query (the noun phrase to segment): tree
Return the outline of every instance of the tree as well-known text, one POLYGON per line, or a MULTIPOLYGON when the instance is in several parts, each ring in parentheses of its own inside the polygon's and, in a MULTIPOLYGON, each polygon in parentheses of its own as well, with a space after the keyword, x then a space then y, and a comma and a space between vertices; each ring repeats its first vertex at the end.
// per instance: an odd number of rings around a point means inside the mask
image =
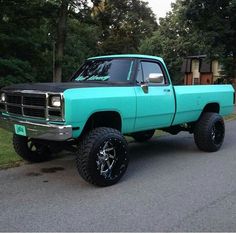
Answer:
POLYGON ((12 83, 33 82, 39 82, 52 81, 53 73, 56 73, 56 81, 60 81, 64 77, 70 73, 75 66, 74 63, 67 65, 72 61, 78 60, 81 63, 82 58, 78 59, 78 57, 87 57, 88 54, 79 55, 79 50, 84 51, 88 51, 87 46, 91 46, 92 42, 88 45, 87 41, 98 40, 94 34, 91 19, 91 10, 85 5, 86 1, 76 1, 68 0, 63 2, 60 0, 1 0, 0 5, 1 9, 0 14, 0 52, 1 56, 0 61, 0 86, 8 85, 12 83), (52 67, 53 52, 56 56, 54 71, 52 67), (66 41, 66 31, 70 32, 69 39, 70 45, 66 41), (78 48, 69 49, 75 44, 80 45, 78 48), (91 39, 85 40, 83 35, 86 30, 86 36, 91 39), (92 38, 88 35, 87 31, 91 32, 92 38), (62 67, 66 69, 62 76, 62 67), (55 43, 55 51, 52 50, 55 43), (84 30, 80 29, 81 25, 84 30), (72 39, 76 37, 76 41, 72 39), (76 22, 82 22, 79 24, 76 22), (64 50, 65 46, 67 50, 64 50))
POLYGON ((53 81, 56 82, 61 82, 62 80, 62 69, 64 61, 64 52, 66 41, 68 26, 68 18, 75 18, 75 19, 80 17, 80 13, 85 9, 87 10, 87 0, 51 0, 48 2, 57 8, 57 12, 56 21, 52 20, 52 24, 56 26, 56 31, 52 30, 52 36, 54 33, 55 47, 55 51, 53 51, 53 52, 55 56, 55 60, 53 66, 53 81))
POLYGON ((63 65, 63 75, 62 79, 67 80, 79 67, 84 61, 87 57, 93 56, 99 53, 97 43, 99 39, 99 28, 95 25, 91 23, 87 22, 82 22, 75 19, 68 19, 68 34, 67 39, 65 45, 65 53, 63 65))
POLYGON ((0 0, 0 55, 0 86, 7 85, 12 83, 35 82, 46 82, 51 81, 54 75, 54 81, 59 81, 67 79, 70 75, 82 62, 87 57, 101 54, 137 52, 141 40, 151 35, 157 24, 153 12, 147 7, 147 3, 139 0, 93 0, 94 7, 89 6, 86 0, 0 0))
POLYGON ((201 30, 196 31, 186 20, 185 15, 185 8, 183 5, 181 0, 177 0, 176 3, 172 4, 172 11, 168 13, 166 17, 160 19, 159 25, 157 30, 153 34, 150 38, 146 38, 142 43, 139 49, 140 53, 150 54, 163 57, 167 65, 172 79, 175 84, 182 83, 182 75, 180 71, 181 65, 183 61, 184 57, 194 54, 205 54, 208 49, 207 43, 206 42, 207 38, 201 30))
POLYGON ((188 25, 192 25, 197 30, 202 30, 207 34, 209 39, 208 42, 210 46, 210 50, 207 52, 211 56, 218 55, 221 59, 224 64, 228 66, 230 64, 231 68, 231 72, 230 76, 236 78, 236 19, 236 1, 234 0, 183 0, 182 3, 186 10, 185 11, 186 18, 188 25))
POLYGON ((120 53, 133 53, 137 52, 141 40, 151 35, 154 29, 156 29, 157 25, 155 17, 151 9, 147 5, 147 3, 140 0, 104 0, 100 1, 94 1, 93 15, 96 22, 97 21, 102 31, 99 42, 100 46, 100 51, 105 54, 120 53))
POLYGON ((28 1, 30 0, 1 0, 0 5, 1 9, 0 10, 0 52, 1 56, 0 61, 0 86, 14 83, 35 81, 37 79, 41 81, 46 81, 49 73, 49 70, 45 68, 49 62, 50 54, 48 51, 49 46, 47 31, 45 27, 44 28, 45 21, 43 8, 44 2, 37 0, 28 1))
POLYGON ((56 82, 61 82, 62 78, 62 62, 64 54, 64 50, 66 38, 67 17, 68 15, 69 0, 61 0, 61 3, 59 7, 58 13, 57 32, 56 42, 55 57, 55 64, 53 77, 53 81, 56 82))

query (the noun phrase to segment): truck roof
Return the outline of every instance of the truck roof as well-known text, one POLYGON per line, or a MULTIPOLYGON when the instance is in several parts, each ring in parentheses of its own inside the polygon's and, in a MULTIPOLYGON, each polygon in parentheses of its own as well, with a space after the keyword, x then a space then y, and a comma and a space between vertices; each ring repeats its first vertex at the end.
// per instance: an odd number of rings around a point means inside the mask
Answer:
POLYGON ((117 55, 112 55, 100 56, 92 57, 88 58, 88 60, 95 59, 112 58, 134 58, 149 59, 153 59, 158 60, 162 62, 163 62, 163 59, 161 57, 148 55, 138 54, 115 54, 117 55))

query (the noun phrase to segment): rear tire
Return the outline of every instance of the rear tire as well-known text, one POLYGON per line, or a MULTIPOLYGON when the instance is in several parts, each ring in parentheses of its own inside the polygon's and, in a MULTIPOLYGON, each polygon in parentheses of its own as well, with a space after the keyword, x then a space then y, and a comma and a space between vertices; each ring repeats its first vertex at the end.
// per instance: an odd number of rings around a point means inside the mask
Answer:
POLYGON ((200 150, 208 152, 214 152, 219 150, 223 143, 224 139, 225 131, 225 127, 223 118, 218 114, 217 113, 205 112, 207 113, 203 113, 199 120, 196 124, 194 130, 194 139, 197 146, 200 150))
POLYGON ((151 139, 155 132, 155 130, 146 130, 148 131, 136 132, 138 133, 133 133, 132 136, 135 140, 135 141, 140 142, 144 142, 149 140, 150 139, 151 139))
POLYGON ((51 151, 48 146, 39 142, 38 143, 36 139, 32 139, 27 137, 21 136, 14 134, 13 137, 13 146, 16 153, 25 160, 32 163, 37 163, 47 161, 51 159, 52 158, 51 155, 52 155, 51 151))
POLYGON ((109 186, 114 184, 118 182, 124 174, 127 168, 128 164, 127 144, 126 140, 122 134, 118 130, 104 127, 94 129, 86 135, 79 145, 76 160, 77 168, 79 173, 83 179, 89 183, 99 186, 109 186))

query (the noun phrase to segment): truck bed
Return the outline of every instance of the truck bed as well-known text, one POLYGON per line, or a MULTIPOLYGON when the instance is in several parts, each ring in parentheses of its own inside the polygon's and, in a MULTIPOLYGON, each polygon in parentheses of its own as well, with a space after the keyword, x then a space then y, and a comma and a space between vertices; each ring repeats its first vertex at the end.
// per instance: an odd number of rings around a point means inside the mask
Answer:
POLYGON ((205 106, 210 103, 212 104, 216 103, 219 107, 219 113, 223 116, 229 114, 233 112, 234 106, 233 100, 234 98, 234 88, 230 85, 195 85, 191 86, 173 86, 175 92, 176 100, 176 113, 172 125, 177 125, 186 122, 196 121, 199 117, 205 106))

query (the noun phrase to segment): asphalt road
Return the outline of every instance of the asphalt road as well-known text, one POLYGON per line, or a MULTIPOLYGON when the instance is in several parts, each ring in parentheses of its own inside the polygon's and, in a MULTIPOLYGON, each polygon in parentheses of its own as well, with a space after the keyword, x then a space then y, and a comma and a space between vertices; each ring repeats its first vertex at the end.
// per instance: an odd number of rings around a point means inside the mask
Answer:
POLYGON ((225 142, 221 150, 215 153, 205 153, 198 151, 194 143, 192 136, 187 133, 182 133, 177 136, 166 135, 159 138, 154 138, 150 142, 142 144, 130 143, 130 165, 125 176, 117 185, 106 188, 96 188, 84 182, 78 175, 74 165, 74 156, 68 156, 46 163, 34 165, 26 165, 16 168, 0 171, 0 231, 236 231, 236 137, 236 121, 226 123, 226 135, 225 142))

